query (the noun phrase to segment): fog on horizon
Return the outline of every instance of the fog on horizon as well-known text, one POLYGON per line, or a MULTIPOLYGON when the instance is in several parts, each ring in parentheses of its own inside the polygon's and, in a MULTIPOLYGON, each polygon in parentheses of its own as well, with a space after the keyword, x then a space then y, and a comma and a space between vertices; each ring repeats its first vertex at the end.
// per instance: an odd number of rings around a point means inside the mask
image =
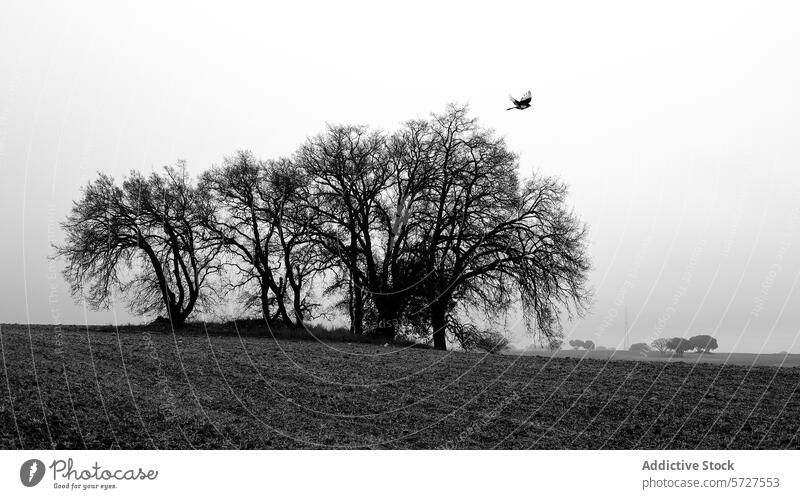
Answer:
MULTIPOLYGON (((327 123, 364 124, 391 131, 405 120, 443 110, 448 102, 467 103, 482 125, 495 129, 519 155, 523 175, 536 170, 565 179, 571 187, 570 204, 588 225, 595 303, 585 318, 564 324, 566 336, 621 348, 626 309, 631 343, 661 337, 709 334, 718 338, 721 352, 800 352, 800 292, 797 287, 800 270, 800 123, 800 33, 800 8, 792 4, 674 2, 655 7, 636 2, 493 3, 490 10, 483 4, 404 2, 388 7, 366 2, 280 4, 275 6, 172 4, 107 5, 102 2, 19 2, 4 2, 0 23, 0 221, 5 237, 0 252, 0 323, 138 323, 122 302, 111 310, 93 312, 74 302, 60 274, 61 263, 49 261, 50 244, 64 238, 59 226, 83 187, 101 171, 120 177, 134 168, 147 172, 183 158, 195 175, 239 149, 249 149, 263 159, 289 155, 308 137, 322 131, 327 123), (533 108, 507 112, 509 94, 532 90, 533 108)), ((530 341, 513 320, 509 325, 518 347, 530 341)))

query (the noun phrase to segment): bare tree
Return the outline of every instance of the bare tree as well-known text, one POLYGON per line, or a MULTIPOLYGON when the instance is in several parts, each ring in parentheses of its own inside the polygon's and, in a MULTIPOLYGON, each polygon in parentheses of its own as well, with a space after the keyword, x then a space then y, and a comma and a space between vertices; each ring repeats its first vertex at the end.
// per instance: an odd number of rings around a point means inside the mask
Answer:
POLYGON ((368 299, 378 313, 372 333, 392 338, 409 294, 407 283, 410 278, 404 258, 409 254, 401 249, 406 237, 396 221, 397 199, 390 194, 398 191, 399 180, 396 168, 389 160, 386 137, 381 133, 368 131, 365 127, 345 126, 330 126, 326 133, 309 140, 297 153, 296 160, 312 180, 306 197, 307 207, 317 222, 312 228, 315 242, 346 271, 349 285, 355 299, 353 314, 357 332, 361 332, 365 303, 368 299))
POLYGON ((421 288, 426 296, 435 348, 446 349, 447 316, 458 306, 468 309, 481 309, 490 317, 509 309, 515 302, 520 304, 530 330, 538 334, 543 343, 549 344, 560 336, 560 313, 581 313, 587 303, 586 275, 590 267, 585 251, 586 228, 566 207, 567 188, 563 183, 547 177, 535 176, 525 181, 519 180, 516 156, 508 150, 503 141, 468 117, 466 108, 451 105, 444 114, 432 116, 426 138, 429 142, 425 178, 428 202, 424 211, 416 216, 422 229, 413 246, 425 277, 421 288))
POLYGON ((232 285, 233 289, 246 289, 254 283, 257 291, 252 295, 260 307, 264 318, 269 322, 279 319, 288 326, 300 326, 315 305, 309 299, 311 280, 328 265, 316 246, 311 244, 310 229, 313 220, 299 202, 299 195, 305 184, 304 173, 287 160, 265 162, 257 160, 249 151, 241 151, 226 159, 223 164, 203 174, 200 184, 210 193, 215 209, 208 212, 202 223, 218 242, 224 246, 232 257, 226 263, 235 269, 236 278, 232 285))
POLYGON ((665 338, 657 338, 651 342, 651 346, 662 354, 666 353, 669 349, 669 339, 665 338))
POLYGON ((313 310, 319 306, 311 300, 311 289, 315 278, 333 266, 325 251, 315 243, 313 237, 317 223, 314 212, 308 208, 301 196, 306 192, 307 180, 306 174, 288 159, 267 163, 267 191, 271 193, 268 204, 271 221, 275 228, 274 234, 280 253, 280 262, 277 267, 282 269, 281 284, 287 286, 296 327, 301 326, 305 318, 313 317, 313 310))
MULTIPOLYGON (((426 120, 411 120, 390 136, 361 127, 329 127, 327 132, 305 143, 295 158, 311 179, 306 201, 317 219, 316 242, 345 268, 352 288, 362 291, 376 309, 379 334, 392 337, 401 321, 432 329, 435 348, 446 349, 448 329, 454 339, 465 329, 454 317, 455 308, 483 310, 489 316, 501 313, 519 301, 529 325, 546 344, 558 338, 561 313, 581 313, 589 297, 585 285, 589 264, 585 252, 585 227, 565 206, 567 187, 555 179, 537 176, 523 182, 518 178, 516 157, 500 139, 468 117, 466 107, 449 106, 446 112, 426 120)), ((360 323, 360 313, 353 316, 360 323)))
POLYGON ((183 162, 176 167, 165 167, 163 172, 146 177, 135 171, 118 186, 110 176, 102 174, 84 189, 82 198, 73 204, 72 211, 62 226, 66 233, 65 244, 55 246, 56 256, 66 259, 64 274, 76 299, 83 299, 93 307, 109 306, 113 290, 117 289, 127 296, 131 310, 140 314, 165 312, 174 327, 181 327, 202 300, 208 297, 202 292, 209 277, 217 272, 220 246, 209 239, 199 223, 200 213, 207 209, 207 198, 203 192, 194 187, 183 162))

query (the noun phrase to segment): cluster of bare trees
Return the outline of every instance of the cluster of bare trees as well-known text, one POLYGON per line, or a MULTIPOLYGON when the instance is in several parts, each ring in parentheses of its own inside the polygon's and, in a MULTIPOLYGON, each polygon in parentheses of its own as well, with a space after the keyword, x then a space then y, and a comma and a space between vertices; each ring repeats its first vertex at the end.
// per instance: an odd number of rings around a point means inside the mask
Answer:
POLYGON ((126 292, 133 309, 141 313, 164 311, 175 326, 181 326, 199 303, 223 292, 245 298, 245 304, 258 309, 266 321, 297 327, 316 315, 321 295, 331 296, 348 315, 353 332, 390 338, 399 332, 432 339, 436 348, 446 348, 448 338, 468 345, 465 331, 485 331, 470 325, 477 313, 488 322, 510 308, 520 309, 529 329, 546 342, 559 341, 561 315, 583 311, 587 301, 586 277, 589 269, 585 227, 566 206, 567 187, 556 179, 537 175, 523 181, 518 174, 517 158, 501 139, 469 117, 464 107, 449 106, 446 112, 407 122, 392 134, 357 126, 334 126, 303 144, 291 158, 263 162, 247 152, 240 152, 191 181, 183 164, 146 177, 134 172, 119 186, 105 174, 87 186, 65 223, 66 241, 55 249, 66 261, 65 275, 76 295, 97 306, 106 305, 114 289, 126 292))
POLYGON ((208 209, 202 213, 200 225, 207 232, 209 241, 224 249, 225 263, 230 270, 227 288, 234 291, 241 290, 245 298, 245 305, 259 307, 263 317, 269 322, 279 321, 293 327, 299 327, 316 306, 310 299, 311 286, 315 277, 332 268, 332 261, 314 241, 313 214, 305 196, 309 188, 308 177, 296 163, 285 159, 267 162, 259 161, 250 152, 240 152, 202 175, 197 189, 209 198, 208 209))

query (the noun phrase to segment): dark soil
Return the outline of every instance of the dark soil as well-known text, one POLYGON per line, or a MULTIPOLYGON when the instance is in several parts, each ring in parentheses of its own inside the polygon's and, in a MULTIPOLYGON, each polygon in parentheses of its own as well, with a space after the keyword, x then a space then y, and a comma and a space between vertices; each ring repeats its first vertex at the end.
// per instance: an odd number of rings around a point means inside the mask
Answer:
POLYGON ((361 343, 304 341, 250 336, 176 335, 129 326, 122 334, 43 326, 1 326, 2 362, 0 369, 0 448, 121 449, 160 448, 260 449, 269 448, 518 448, 573 449, 800 448, 800 369, 703 364, 643 362, 456 353, 361 343))

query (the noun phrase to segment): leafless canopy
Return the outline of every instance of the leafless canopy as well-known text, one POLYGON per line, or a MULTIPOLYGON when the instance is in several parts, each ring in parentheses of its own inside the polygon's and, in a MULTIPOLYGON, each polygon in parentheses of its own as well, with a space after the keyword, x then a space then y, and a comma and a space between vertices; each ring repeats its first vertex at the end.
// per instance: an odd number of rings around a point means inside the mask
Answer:
POLYGON ((409 121, 391 134, 359 126, 335 125, 303 144, 292 158, 263 162, 243 150, 203 174, 196 188, 182 166, 146 178, 134 172, 119 186, 104 174, 89 185, 64 225, 68 240, 56 249, 67 261, 66 275, 74 290, 96 305, 106 303, 114 286, 131 293, 133 308, 141 312, 165 310, 174 323, 182 323, 206 293, 200 292, 209 275, 225 268, 223 283, 252 297, 265 319, 296 327, 313 317, 315 289, 326 283, 328 292, 344 292, 353 332, 392 337, 399 331, 432 340, 436 347, 445 349, 448 337, 466 347, 495 334, 472 320, 477 311, 490 323, 510 308, 520 308, 528 328, 545 344, 556 345, 561 335, 560 318, 584 311, 589 295, 585 281, 590 267, 586 251, 586 228, 567 206, 567 186, 557 179, 536 174, 521 179, 517 157, 493 131, 481 127, 463 106, 449 105, 444 113, 409 121))
POLYGON ((119 185, 109 176, 102 174, 85 188, 81 199, 74 203, 71 213, 62 225, 66 233, 65 244, 56 247, 56 254, 66 260, 65 277, 70 284, 73 295, 97 307, 108 305, 115 289, 127 296, 132 310, 137 313, 164 312, 175 326, 181 326, 203 298, 201 291, 208 278, 218 270, 217 257, 221 247, 207 238, 198 221, 207 201, 193 185, 183 163, 146 177, 135 171, 119 185))
POLYGON ((236 290, 244 289, 259 306, 266 321, 280 320, 286 325, 299 326, 315 307, 310 297, 313 278, 328 267, 323 255, 310 239, 311 219, 300 203, 300 194, 308 179, 290 160, 258 161, 250 152, 241 151, 226 159, 224 163, 202 174, 200 188, 208 192, 214 208, 207 211, 201 222, 212 239, 226 248, 226 266, 233 269, 231 287, 236 290))
POLYGON ((482 310, 491 316, 519 302, 531 329, 548 342, 560 334, 559 315, 583 310, 587 300, 586 275, 590 267, 585 251, 586 228, 566 207, 567 186, 555 179, 539 176, 520 180, 516 156, 508 150, 504 142, 469 118, 465 107, 450 106, 445 113, 406 123, 400 130, 388 136, 362 127, 330 127, 326 133, 312 139, 300 149, 295 160, 309 175, 308 208, 315 213, 315 240, 348 271, 356 287, 363 290, 376 309, 378 332, 391 337, 405 320, 425 327, 438 348, 445 348, 448 324, 458 320, 457 307, 482 310))

